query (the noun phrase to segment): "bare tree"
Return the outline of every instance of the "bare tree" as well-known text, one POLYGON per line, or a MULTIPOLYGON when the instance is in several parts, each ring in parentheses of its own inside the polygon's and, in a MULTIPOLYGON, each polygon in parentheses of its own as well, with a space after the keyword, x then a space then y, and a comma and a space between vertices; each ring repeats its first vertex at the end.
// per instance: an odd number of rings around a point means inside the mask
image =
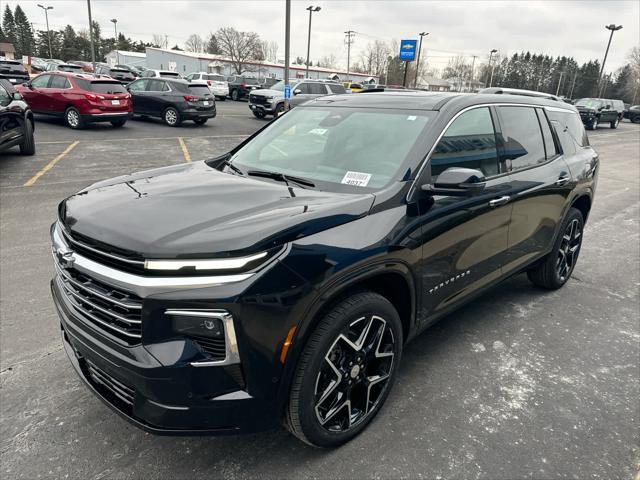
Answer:
POLYGON ((277 63, 278 49, 279 49, 277 41, 265 41, 260 41, 260 51, 262 59, 269 62, 277 63))
POLYGON ((385 69, 388 57, 391 52, 391 48, 385 41, 376 40, 373 42, 369 42, 364 50, 361 54, 361 61, 363 66, 369 74, 379 76, 384 74, 385 69))
POLYGON ((245 69, 245 63, 251 59, 255 59, 256 54, 260 52, 260 40, 258 34, 253 32, 244 32, 238 31, 231 27, 222 27, 216 33, 216 37, 222 53, 230 58, 236 74, 242 74, 245 69))
POLYGON ((186 51, 193 52, 204 52, 204 42, 201 36, 197 34, 191 34, 185 43, 185 47, 186 51))
POLYGON ((336 68, 336 58, 334 54, 329 54, 331 55, 326 55, 321 58, 316 64, 317 66, 325 68, 336 68))
POLYGON ((160 48, 165 48, 165 50, 168 46, 167 40, 167 36, 163 34, 153 34, 152 39, 152 43, 160 48))

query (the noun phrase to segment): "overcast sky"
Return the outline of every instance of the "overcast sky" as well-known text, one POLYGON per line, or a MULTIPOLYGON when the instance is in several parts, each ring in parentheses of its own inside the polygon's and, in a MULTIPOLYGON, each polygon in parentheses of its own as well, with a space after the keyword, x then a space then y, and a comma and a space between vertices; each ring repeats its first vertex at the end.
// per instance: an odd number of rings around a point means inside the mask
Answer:
MULTIPOLYGON (((302 1, 293 0, 292 4, 291 41, 292 56, 306 57, 308 5, 320 6, 323 10, 313 14, 311 57, 313 61, 333 53, 341 66, 346 65, 347 52, 343 32, 350 29, 357 32, 351 54, 357 59, 362 48, 375 39, 387 40, 417 37, 417 32, 426 31, 430 33, 423 44, 423 59, 436 68, 442 68, 450 57, 459 53, 470 56, 477 54, 482 62, 493 47, 508 55, 522 50, 548 54, 573 56, 580 62, 592 59, 602 60, 609 33, 603 26, 610 23, 621 24, 625 27, 615 33, 607 64, 606 71, 612 71, 621 66, 631 48, 640 44, 640 2, 636 0, 525 1, 442 1, 324 0, 302 1)), ((117 18, 119 31, 133 38, 149 41, 154 33, 168 34, 171 46, 176 43, 182 46, 189 35, 195 32, 203 36, 223 26, 257 32, 263 39, 277 41, 280 47, 279 57, 284 58, 284 0, 225 1, 205 0, 92 0, 93 19, 100 23, 105 36, 113 34, 111 18, 117 18)), ((49 0, 46 4, 55 6, 49 17, 51 28, 59 29, 70 23, 76 29, 87 28, 86 0, 49 0)), ((44 29, 44 12, 36 6, 44 0, 0 0, 0 6, 20 4, 37 29, 44 29)))

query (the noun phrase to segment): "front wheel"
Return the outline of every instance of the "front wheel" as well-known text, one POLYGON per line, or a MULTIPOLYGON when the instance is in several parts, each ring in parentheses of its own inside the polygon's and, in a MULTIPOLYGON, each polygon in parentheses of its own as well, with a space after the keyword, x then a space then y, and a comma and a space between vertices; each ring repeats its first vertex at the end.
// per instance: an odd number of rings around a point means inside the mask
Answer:
POLYGON ((173 127, 179 126, 181 122, 180 114, 174 107, 170 107, 165 110, 163 115, 163 119, 166 124, 173 127))
POLYGON ((33 125, 30 119, 26 118, 24 125, 24 138, 22 142, 19 146, 21 154, 30 156, 35 154, 36 150, 34 136, 33 125))
POLYGON ((618 126, 620 121, 619 117, 615 117, 617 118, 610 123, 610 127, 613 129, 616 129, 618 126))
POLYGON ((68 126, 73 129, 80 129, 84 127, 84 122, 78 110, 73 107, 69 107, 65 112, 65 121, 68 126))
POLYGON ((256 118, 261 119, 265 118, 266 115, 264 111, 260 110, 254 110, 253 113, 256 118))
POLYGON ((277 117, 283 113, 285 108, 284 103, 279 103, 281 104, 278 104, 275 110, 274 117, 277 117))
POLYGON ((379 294, 365 291, 351 295, 335 305, 322 319, 308 341, 301 355, 292 384, 286 417, 286 426, 297 437, 308 444, 320 447, 336 447, 348 441, 360 433, 376 415, 385 401, 391 388, 402 351, 402 327, 398 313, 390 302, 379 294))
POLYGON ((567 214, 560 228, 558 237, 551 252, 544 258, 540 264, 527 272, 529 280, 536 285, 548 289, 557 289, 563 286, 569 279, 576 265, 581 247, 583 234, 584 220, 581 212, 575 208, 571 208, 567 214))

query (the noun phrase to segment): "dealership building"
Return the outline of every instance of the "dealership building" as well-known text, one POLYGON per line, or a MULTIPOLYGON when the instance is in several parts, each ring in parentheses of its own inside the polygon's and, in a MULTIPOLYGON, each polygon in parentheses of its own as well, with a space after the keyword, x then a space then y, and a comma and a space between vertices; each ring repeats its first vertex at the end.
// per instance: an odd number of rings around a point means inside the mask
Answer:
MULTIPOLYGON (((190 52, 146 47, 146 67, 152 69, 161 69, 175 71, 183 75, 193 72, 202 72, 217 73, 227 76, 233 75, 235 71, 234 66, 230 58, 220 55, 190 52)), ((319 79, 333 78, 340 81, 351 80, 357 82, 377 83, 379 78, 370 75, 350 72, 347 76, 347 72, 338 70, 319 67, 309 67, 308 78, 319 79)), ((266 77, 284 79, 284 64, 261 61, 249 61, 244 63, 244 74, 260 78, 266 77)), ((290 78, 306 78, 306 65, 290 65, 289 70, 290 78)))

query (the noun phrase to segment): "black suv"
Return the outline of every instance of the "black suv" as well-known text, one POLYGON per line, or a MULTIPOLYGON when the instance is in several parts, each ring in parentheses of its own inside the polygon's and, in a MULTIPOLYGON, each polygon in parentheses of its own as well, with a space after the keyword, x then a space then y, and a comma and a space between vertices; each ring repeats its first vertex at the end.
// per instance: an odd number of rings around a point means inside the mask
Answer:
POLYGON ((227 78, 230 98, 235 101, 246 99, 251 91, 263 88, 257 78, 249 76, 244 76, 234 75, 227 78))
POLYGON ((124 68, 110 67, 106 65, 96 65, 95 71, 96 75, 105 75, 110 77, 125 85, 129 84, 137 78, 136 75, 129 70, 124 68))
POLYGON ((24 155, 35 155, 34 126, 34 117, 32 112, 27 104, 20 95, 6 79, 0 79, 0 152, 5 151, 14 146, 19 146, 20 153, 24 155))
POLYGON ((30 81, 30 77, 23 64, 19 61, 0 59, 0 79, 8 80, 7 81, 12 84, 17 85, 30 81))
POLYGON ((615 129, 623 118, 624 112, 624 105, 622 101, 616 100, 597 98, 584 98, 576 101, 575 106, 578 110, 582 120, 587 129, 595 130, 599 124, 609 124, 610 128, 615 129))
POLYGON ((62 324, 63 344, 75 369, 90 388, 124 417, 147 431, 167 434, 230 433, 263 429, 283 420, 291 432, 310 444, 329 447, 342 444, 363 430, 384 404, 397 373, 405 343, 436 321, 507 277, 526 271, 535 285, 554 290, 567 283, 576 265, 597 182, 598 156, 589 145, 576 108, 559 101, 514 95, 386 93, 321 97, 285 113, 225 155, 208 161, 151 170, 96 183, 62 202, 51 230, 56 271, 51 287, 62 324))
POLYGON ((207 120, 216 116, 216 110, 215 99, 207 85, 195 84, 189 84, 186 80, 163 78, 141 78, 128 85, 127 90, 131 93, 134 115, 159 117, 169 126, 178 126, 185 120, 192 120, 199 125, 205 124, 207 120))

